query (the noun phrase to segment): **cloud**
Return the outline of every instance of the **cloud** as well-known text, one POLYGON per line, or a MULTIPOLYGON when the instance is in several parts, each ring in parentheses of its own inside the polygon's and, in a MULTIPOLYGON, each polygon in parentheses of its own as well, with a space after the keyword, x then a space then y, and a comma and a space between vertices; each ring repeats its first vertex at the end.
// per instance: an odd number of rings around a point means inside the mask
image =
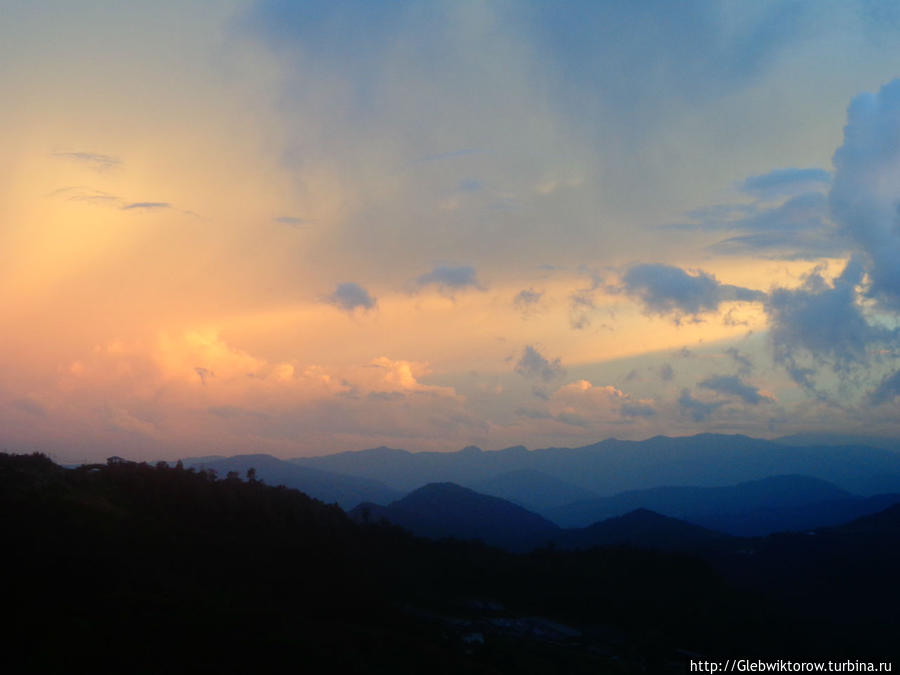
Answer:
POLYGON ((687 215, 695 222, 666 225, 664 229, 672 230, 713 232, 724 231, 737 233, 710 246, 713 252, 729 255, 764 254, 769 258, 792 259, 811 259, 840 255, 848 249, 849 242, 846 236, 841 235, 831 220, 827 196, 822 191, 804 191, 772 204, 760 199, 750 204, 718 205, 693 211, 687 215))
POLYGON ((524 289, 517 293, 513 300, 513 303, 516 308, 523 312, 527 312, 531 310, 537 305, 539 304, 544 294, 543 291, 536 291, 532 288, 524 289))
POLYGON ((306 225, 310 222, 306 219, 290 216, 280 216, 273 219, 278 223, 287 225, 298 228, 306 225))
POLYGON ((770 395, 765 393, 761 393, 757 387, 746 384, 740 377, 733 375, 714 375, 700 382, 699 386, 713 391, 720 394, 735 396, 743 400, 750 405, 755 405, 765 402, 773 402, 775 398, 770 395))
POLYGON ((208 413, 224 419, 250 418, 260 420, 265 420, 269 418, 268 414, 259 411, 232 405, 222 405, 218 406, 212 406, 207 409, 208 413))
POLYGON ((900 312, 900 235, 898 207, 900 201, 900 84, 899 78, 887 84, 877 93, 865 93, 854 98, 849 107, 843 143, 834 154, 835 176, 829 198, 832 216, 839 226, 841 232, 850 238, 858 248, 871 282, 866 294, 891 312, 900 312))
POLYGON ((484 290, 478 279, 474 268, 470 266, 454 266, 438 265, 431 271, 424 274, 415 279, 414 284, 418 289, 431 285, 437 286, 444 292, 450 293, 454 291, 469 288, 484 290))
POLYGON ((530 408, 519 407, 514 411, 517 416, 535 420, 542 419, 551 419, 552 415, 548 412, 530 408))
POLYGON ((777 288, 771 292, 765 306, 769 321, 769 333, 776 361, 785 365, 796 382, 808 387, 814 368, 801 366, 801 360, 806 359, 814 365, 830 365, 836 372, 846 375, 855 367, 867 364, 869 347, 875 343, 896 337, 896 331, 870 324, 866 319, 857 300, 857 286, 863 281, 863 269, 859 259, 849 261, 843 272, 830 284, 818 270, 811 272, 798 289, 777 288))
POLYGON ((730 347, 724 350, 724 353, 731 357, 732 359, 739 368, 739 373, 746 375, 753 371, 753 364, 749 357, 743 354, 735 347, 730 347))
POLYGON ((752 215, 741 219, 724 223, 719 228, 746 232, 720 241, 711 247, 713 251, 726 254, 735 254, 763 252, 775 257, 790 259, 813 259, 828 256, 834 257, 848 250, 849 242, 846 236, 842 236, 830 220, 827 196, 817 192, 808 192, 793 197, 776 206, 759 210, 752 215))
POLYGON ((30 397, 25 397, 10 401, 9 405, 14 408, 20 411, 36 417, 47 417, 47 410, 42 404, 30 397))
POLYGON ((620 422, 622 417, 629 418, 647 418, 657 414, 652 401, 648 399, 637 399, 613 386, 597 386, 586 380, 577 380, 561 387, 551 396, 550 407, 556 419, 569 425, 584 426, 597 422, 620 422))
POLYGON ((671 381, 674 376, 674 370, 670 364, 667 363, 662 365, 659 369, 659 374, 660 378, 664 381, 671 381))
POLYGON ((565 375, 565 370, 562 366, 559 357, 551 361, 541 355, 532 345, 527 345, 524 350, 522 355, 515 367, 515 371, 527 378, 534 378, 539 379, 545 382, 549 382, 565 375))
POLYGON ((690 274, 677 267, 661 264, 637 264, 627 270, 622 279, 622 285, 618 290, 638 298, 648 312, 662 315, 671 313, 693 315, 716 311, 722 303, 732 301, 755 302, 764 300, 766 296, 762 292, 737 286, 720 283, 713 275, 700 271, 695 274, 690 274))
POLYGON ((620 408, 622 416, 629 417, 649 417, 656 414, 655 408, 651 405, 641 402, 634 403, 623 403, 620 408))
POLYGON ((746 178, 740 186, 742 190, 757 197, 768 198, 799 193, 819 188, 824 189, 830 185, 832 177, 831 173, 821 168, 787 168, 773 170, 767 173, 746 178))
POLYGON ((351 282, 339 283, 334 292, 326 298, 328 302, 347 312, 351 313, 358 309, 369 310, 374 308, 377 302, 376 298, 369 293, 366 289, 355 283, 351 282))
POLYGON ((717 410, 726 403, 722 401, 705 402, 697 399, 692 396, 688 389, 683 389, 679 397, 678 402, 683 414, 688 413, 695 422, 705 421, 717 410))
POLYGON ((171 204, 166 202, 151 202, 134 202, 126 204, 120 207, 123 210, 159 210, 172 208, 171 204))
POLYGON ((103 413, 105 421, 109 428, 151 438, 160 438, 160 432, 156 425, 146 420, 139 418, 123 407, 108 404, 103 407, 103 413))
POLYGON ((869 402, 874 405, 879 405, 893 401, 898 396, 900 396, 900 369, 891 375, 885 377, 879 385, 869 395, 869 402))
POLYGON ((84 165, 93 170, 102 173, 118 168, 122 165, 121 159, 113 156, 99 153, 87 152, 54 152, 53 156, 58 158, 70 160, 84 165))
POLYGON ((381 393, 398 393, 429 394, 457 399, 456 391, 451 387, 424 384, 418 381, 418 378, 429 373, 428 364, 424 363, 401 360, 394 360, 383 356, 372 360, 369 364, 369 368, 373 369, 374 377, 362 378, 356 377, 360 388, 368 392, 381 393))

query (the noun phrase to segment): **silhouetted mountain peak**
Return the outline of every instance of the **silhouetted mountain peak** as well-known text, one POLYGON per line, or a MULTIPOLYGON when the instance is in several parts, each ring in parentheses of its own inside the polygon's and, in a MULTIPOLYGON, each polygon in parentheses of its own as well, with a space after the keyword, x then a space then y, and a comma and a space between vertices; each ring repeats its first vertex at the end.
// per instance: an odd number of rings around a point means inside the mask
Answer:
MULTIPOLYGON (((425 485, 380 510, 369 507, 369 513, 376 519, 382 517, 421 536, 437 538, 480 539, 490 544, 513 550, 528 550, 547 541, 551 534, 558 532, 558 527, 537 514, 503 499, 479 493, 451 482, 438 482, 425 485)), ((353 518, 359 521, 362 512, 355 508, 353 518)))

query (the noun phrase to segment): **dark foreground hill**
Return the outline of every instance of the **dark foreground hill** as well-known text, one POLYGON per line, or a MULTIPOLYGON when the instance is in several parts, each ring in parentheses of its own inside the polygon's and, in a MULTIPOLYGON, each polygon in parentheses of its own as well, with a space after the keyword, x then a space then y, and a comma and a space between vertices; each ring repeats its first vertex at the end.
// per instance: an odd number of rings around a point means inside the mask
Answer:
POLYGON ((0 455, 0 533, 5 545, 0 591, 12 625, 4 634, 4 670, 17 673, 77 672, 156 673, 338 672, 357 673, 517 673, 688 672, 687 652, 715 658, 877 658, 892 645, 899 625, 891 603, 896 595, 897 537, 892 525, 874 521, 860 534, 821 534, 821 555, 792 543, 781 559, 776 539, 756 546, 754 555, 730 550, 707 562, 695 557, 618 547, 569 552, 547 547, 523 556, 468 542, 430 542, 386 525, 356 525, 341 511, 293 490, 175 467, 122 463, 66 470, 43 456, 0 455), (787 562, 800 562, 827 583, 790 586, 787 562))

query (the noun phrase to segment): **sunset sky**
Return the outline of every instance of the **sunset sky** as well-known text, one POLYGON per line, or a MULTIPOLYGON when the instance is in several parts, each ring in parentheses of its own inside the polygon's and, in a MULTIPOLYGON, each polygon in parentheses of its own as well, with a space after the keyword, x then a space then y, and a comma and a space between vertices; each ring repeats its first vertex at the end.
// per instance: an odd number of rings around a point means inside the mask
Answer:
POLYGON ((807 430, 900 435, 900 33, 900 5, 872 0, 763 2, 325 1, 0 1, 0 449, 45 452, 66 463, 117 455, 139 459, 256 452, 292 457, 386 445, 416 450, 588 444, 609 437, 634 439, 709 431, 771 437, 807 430))

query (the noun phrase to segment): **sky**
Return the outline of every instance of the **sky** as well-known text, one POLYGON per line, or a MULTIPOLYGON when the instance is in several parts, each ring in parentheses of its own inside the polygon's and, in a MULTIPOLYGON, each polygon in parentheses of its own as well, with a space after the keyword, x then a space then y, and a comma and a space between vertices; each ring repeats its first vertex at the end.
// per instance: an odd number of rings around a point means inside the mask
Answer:
POLYGON ((900 436, 900 7, 882 1, 590 1, 249 1, 140 3, 0 0, 0 325, 0 449, 46 452, 61 462, 80 462, 116 455, 137 459, 261 452, 292 458, 385 445, 415 450, 583 445, 605 439, 717 432, 772 438, 806 430, 900 436))

